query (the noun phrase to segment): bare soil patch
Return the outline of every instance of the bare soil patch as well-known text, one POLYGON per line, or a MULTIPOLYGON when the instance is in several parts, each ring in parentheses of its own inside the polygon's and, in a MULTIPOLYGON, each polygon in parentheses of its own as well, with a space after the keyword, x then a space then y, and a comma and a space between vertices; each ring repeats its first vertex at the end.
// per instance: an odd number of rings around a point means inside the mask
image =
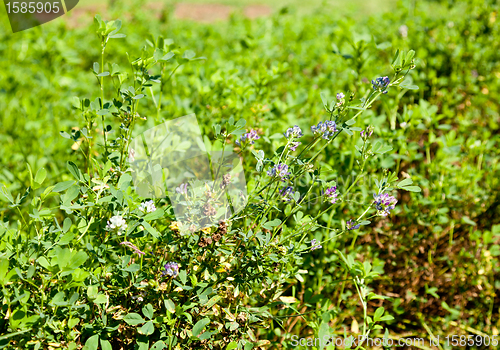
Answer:
POLYGON ((194 20, 200 22, 210 22, 227 19, 234 10, 234 8, 230 6, 217 4, 194 4, 185 3, 177 5, 174 14, 176 18, 194 20))
MULTIPOLYGON (((192 20, 204 23, 210 23, 228 19, 231 13, 238 11, 238 7, 219 4, 207 4, 185 3, 180 3, 175 6, 174 13, 174 18, 192 20)), ((87 5, 81 4, 69 12, 65 17, 68 23, 69 27, 73 28, 91 25, 94 15, 98 13, 106 19, 107 8, 106 3, 101 4, 87 5)), ((246 17, 253 19, 264 16, 270 15, 272 11, 270 7, 265 5, 250 5, 243 8, 243 12, 246 17)), ((146 9, 154 13, 157 18, 161 18, 161 14, 163 10, 170 11, 171 9, 166 7, 165 3, 159 2, 153 2, 148 4, 146 9)), ((128 14, 124 14, 122 19, 126 19, 128 14)))
POLYGON ((94 16, 97 14, 105 15, 107 8, 106 3, 101 4, 85 5, 81 4, 70 11, 64 16, 68 25, 68 27, 73 28, 81 27, 90 25, 93 21, 94 16))
POLYGON ((270 7, 265 5, 250 5, 246 7, 245 6, 244 12, 245 16, 251 19, 254 19, 259 17, 263 17, 271 14, 271 12, 272 12, 270 7))

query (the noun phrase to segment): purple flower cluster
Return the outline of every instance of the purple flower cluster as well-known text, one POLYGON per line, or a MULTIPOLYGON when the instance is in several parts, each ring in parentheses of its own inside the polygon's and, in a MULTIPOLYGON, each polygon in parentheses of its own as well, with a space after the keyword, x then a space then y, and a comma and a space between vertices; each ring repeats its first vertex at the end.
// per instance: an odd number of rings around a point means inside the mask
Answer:
POLYGON ((145 255, 145 253, 139 250, 135 245, 130 242, 126 241, 122 242, 121 241, 120 245, 124 245, 131 249, 137 254, 140 256, 145 255))
POLYGON ((336 203, 337 199, 338 193, 336 193, 337 187, 335 186, 328 188, 324 191, 324 195, 327 201, 328 201, 332 204, 336 203))
POLYGON ((311 131, 312 131, 314 135, 320 135, 325 139, 329 140, 335 133, 337 131, 337 127, 335 122, 330 120, 328 120, 324 122, 319 122, 317 126, 311 126, 311 131))
POLYGON ((256 139, 257 140, 260 139, 260 136, 258 135, 256 130, 252 129, 250 132, 243 134, 240 138, 240 139, 235 141, 235 143, 239 146, 241 146, 247 143, 254 144, 256 139))
POLYGON ((269 169, 267 173, 268 176, 280 178, 279 179, 284 182, 291 173, 288 170, 288 165, 284 164, 285 163, 280 163, 269 169))
POLYGON ((388 76, 384 76, 386 77, 380 77, 373 80, 371 82, 373 86, 373 90, 376 90, 383 91, 384 94, 388 92, 385 90, 388 86, 390 82, 390 80, 388 76))
POLYGON ((363 130, 360 132, 360 136, 364 139, 366 139, 372 135, 374 130, 373 126, 369 126, 365 129, 367 130, 363 130))
POLYGON ((359 228, 360 226, 360 224, 354 224, 356 223, 352 220, 348 220, 346 224, 347 230, 354 230, 359 228))
POLYGON ((169 276, 173 278, 174 278, 178 275, 179 269, 179 265, 175 262, 168 262, 168 263, 164 265, 164 271, 162 272, 162 276, 168 275, 169 276))
POLYGON ((287 139, 290 138, 299 138, 303 136, 303 134, 301 129, 299 126, 295 125, 294 127, 287 129, 287 130, 284 134, 287 139))
POLYGON ((311 242, 311 246, 310 250, 312 251, 322 248, 322 246, 318 243, 316 239, 312 239, 311 242))
POLYGON ((394 196, 390 196, 390 195, 385 193, 383 194, 373 194, 374 198, 374 202, 379 215, 383 216, 387 216, 389 215, 391 210, 395 208, 396 203, 398 202, 396 198, 394 196))
POLYGON ((295 192, 291 186, 286 186, 282 188, 281 188, 279 192, 282 197, 282 200, 288 202, 294 199, 294 194, 295 192))
POLYGON ((337 93, 336 96, 337 100, 341 100, 345 98, 345 95, 341 92, 339 93, 337 93))
POLYGON ((183 183, 181 184, 176 188, 176 192, 180 194, 187 194, 187 189, 188 183, 183 183))
POLYGON ((289 147, 291 151, 295 151, 297 148, 301 143, 302 142, 291 142, 289 147))

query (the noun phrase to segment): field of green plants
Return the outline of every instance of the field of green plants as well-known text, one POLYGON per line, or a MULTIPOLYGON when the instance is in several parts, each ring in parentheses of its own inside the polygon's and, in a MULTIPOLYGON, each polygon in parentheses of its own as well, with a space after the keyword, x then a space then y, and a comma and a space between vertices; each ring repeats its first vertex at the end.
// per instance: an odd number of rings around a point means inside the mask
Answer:
MULTIPOLYGON (((104 13, 89 14, 88 25, 72 25, 67 17, 12 35, 5 13, 0 10, 0 349, 331 349, 499 349, 500 335, 500 3, 495 0, 402 1, 380 5, 380 11, 369 14, 361 1, 354 1, 359 13, 316 1, 304 15, 304 3, 280 1, 270 15, 251 20, 240 13, 210 24, 174 18, 171 5, 156 13, 147 9, 143 0, 116 2, 104 13), (182 174, 187 180, 159 194, 155 186, 146 197, 136 186, 137 164, 141 159, 134 138, 154 145, 155 139, 145 139, 146 131, 185 116, 196 115, 200 139, 166 138, 170 155, 183 155, 196 149, 204 150, 208 168, 196 163, 182 174), (244 176, 245 192, 229 191, 244 176), (207 182, 195 180, 204 170, 214 176, 207 182)), ((148 179, 162 187, 175 173, 174 165, 150 172, 148 179)), ((146 146, 150 164, 154 158, 146 146)))

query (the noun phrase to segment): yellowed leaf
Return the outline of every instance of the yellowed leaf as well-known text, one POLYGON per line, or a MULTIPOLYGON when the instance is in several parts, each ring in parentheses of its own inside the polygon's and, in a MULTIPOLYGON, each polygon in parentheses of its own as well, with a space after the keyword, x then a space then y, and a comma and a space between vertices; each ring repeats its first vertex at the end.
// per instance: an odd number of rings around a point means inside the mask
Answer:
POLYGON ((354 317, 351 325, 351 332, 357 334, 359 333, 359 325, 356 319, 354 317))
POLYGON ((282 302, 290 304, 292 304, 298 301, 297 300, 295 297, 280 296, 279 298, 282 302))

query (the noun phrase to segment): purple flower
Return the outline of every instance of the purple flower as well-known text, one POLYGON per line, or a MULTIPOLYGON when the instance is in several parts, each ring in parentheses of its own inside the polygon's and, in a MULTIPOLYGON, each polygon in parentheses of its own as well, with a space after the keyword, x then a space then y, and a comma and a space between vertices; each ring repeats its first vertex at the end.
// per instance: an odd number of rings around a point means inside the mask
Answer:
POLYGON ((380 77, 373 80, 371 82, 373 86, 373 90, 383 91, 384 94, 388 92, 385 90, 388 86, 390 82, 390 79, 386 76, 384 77, 380 77))
POLYGON ((365 129, 367 130, 362 130, 360 133, 361 138, 365 139, 365 140, 372 135, 374 130, 373 126, 369 126, 365 129))
POLYGON ((268 176, 280 178, 281 181, 285 181, 287 177, 291 174, 288 170, 288 165, 284 164, 285 163, 280 163, 269 169, 267 173, 268 176))
POLYGON ((279 192, 282 197, 282 200, 288 202, 294 199, 294 194, 295 192, 291 186, 286 186, 282 188, 281 188, 279 192))
POLYGON ((183 183, 181 184, 176 188, 176 192, 180 194, 187 194, 187 188, 188 184, 187 183, 183 183))
POLYGON ((385 193, 383 194, 373 194, 374 198, 374 202, 379 215, 382 216, 387 216, 389 215, 391 210, 395 208, 396 203, 398 202, 396 198, 385 193))
POLYGON ((295 151, 297 148, 301 143, 302 142, 291 142, 289 148, 290 146, 290 150, 292 151, 295 151))
POLYGON ((288 129, 284 134, 286 138, 299 138, 304 135, 303 134, 301 129, 299 126, 295 125, 294 127, 288 129))
POLYGON ((318 243, 316 239, 312 239, 311 242, 311 246, 310 250, 312 251, 322 248, 322 246, 318 243))
POLYGON ((240 140, 236 140, 235 143, 240 146, 248 142, 248 143, 253 144, 255 143, 255 140, 260 139, 260 136, 258 135, 256 130, 252 129, 250 132, 243 134, 240 138, 240 140))
POLYGON ((341 92, 339 93, 337 93, 336 96, 337 100, 341 100, 344 99, 345 95, 341 92))
POLYGON ((131 249, 137 254, 140 256, 145 255, 145 253, 139 250, 135 245, 130 242, 126 241, 122 242, 121 241, 120 245, 124 245, 131 249))
POLYGON ((360 226, 360 224, 354 224, 356 223, 352 220, 348 220, 346 224, 347 230, 351 230, 358 229, 360 226))
POLYGON ((334 121, 328 120, 324 122, 319 122, 317 126, 311 126, 311 131, 312 131, 314 135, 320 135, 325 139, 329 140, 335 133, 337 131, 336 124, 334 121))
POLYGON ((327 188, 324 193, 324 195, 327 201, 328 201, 332 204, 336 203, 338 194, 336 191, 337 187, 336 186, 332 186, 334 187, 327 188))
POLYGON ((179 269, 179 265, 175 262, 168 262, 168 263, 164 265, 164 271, 162 272, 162 276, 168 275, 169 276, 173 278, 174 278, 178 275, 179 269))

